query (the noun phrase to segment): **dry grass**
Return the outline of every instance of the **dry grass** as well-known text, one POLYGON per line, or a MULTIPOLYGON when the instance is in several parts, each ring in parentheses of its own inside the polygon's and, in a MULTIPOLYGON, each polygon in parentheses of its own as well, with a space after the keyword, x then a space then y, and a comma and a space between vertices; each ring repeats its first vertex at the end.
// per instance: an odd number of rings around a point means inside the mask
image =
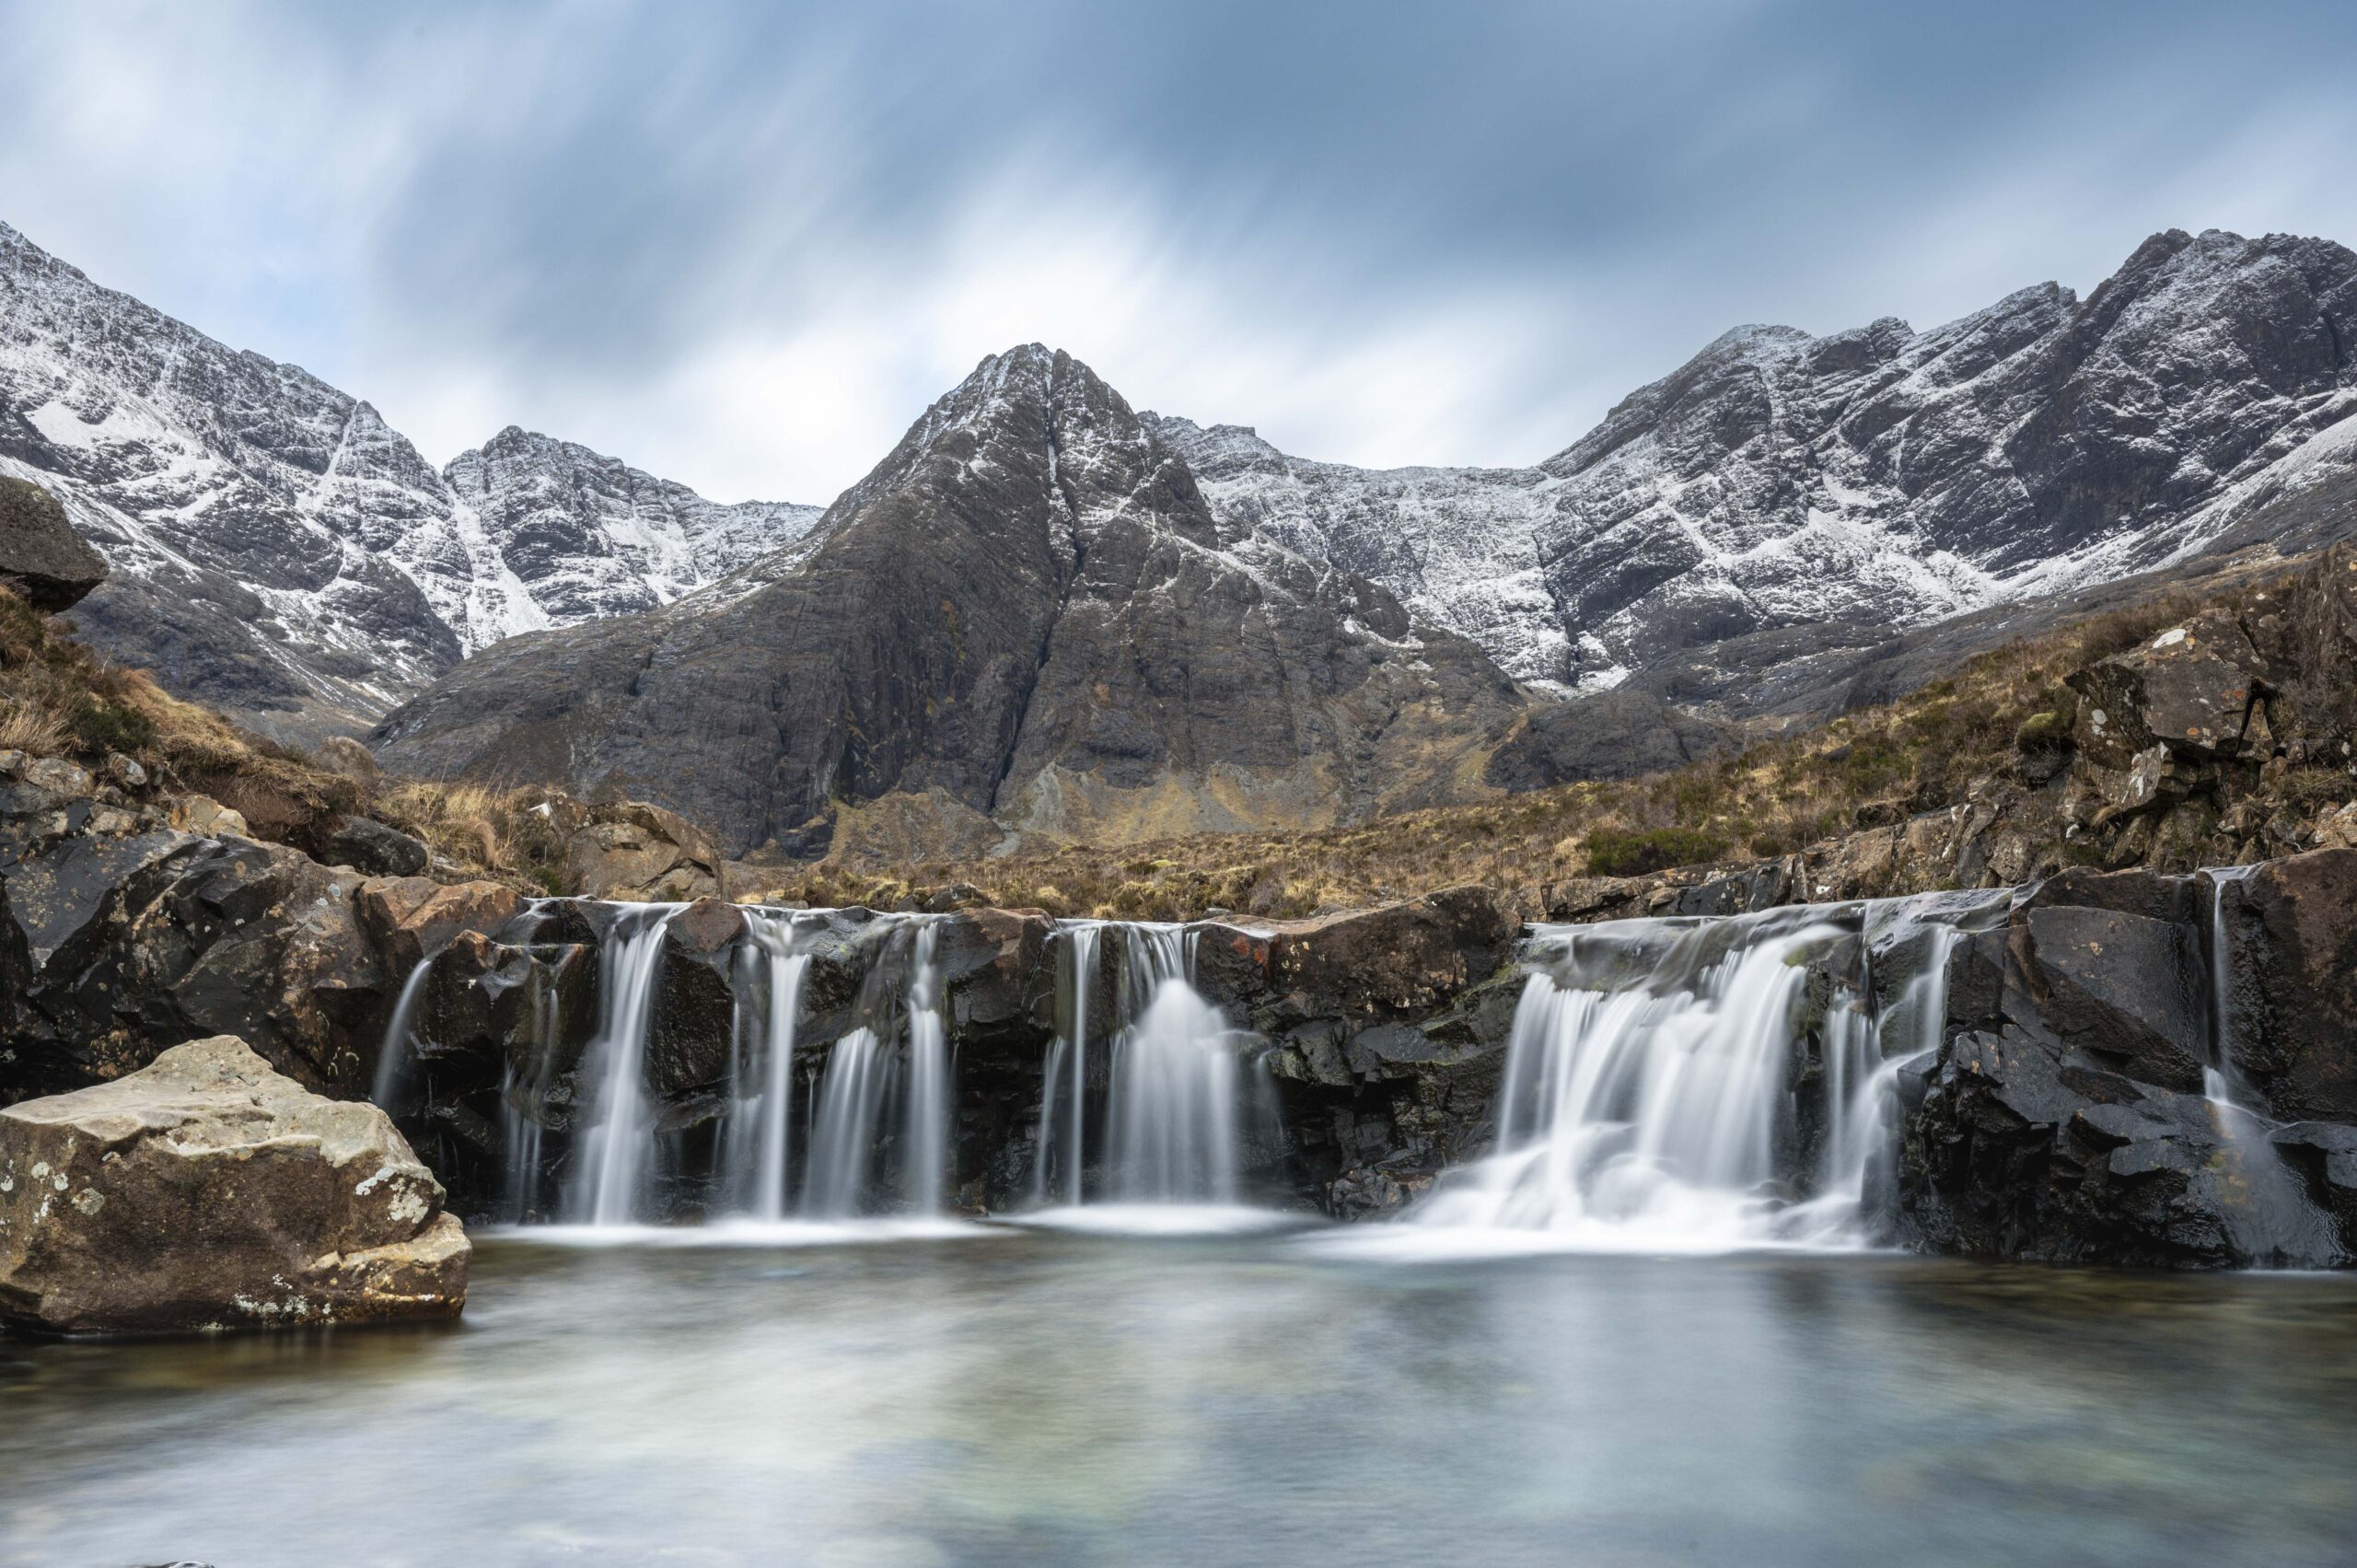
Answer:
POLYGON ((540 788, 501 788, 470 783, 386 779, 370 805, 377 818, 422 838, 441 859, 487 877, 517 882, 538 892, 563 892, 563 864, 565 834, 583 814, 580 807, 540 788))

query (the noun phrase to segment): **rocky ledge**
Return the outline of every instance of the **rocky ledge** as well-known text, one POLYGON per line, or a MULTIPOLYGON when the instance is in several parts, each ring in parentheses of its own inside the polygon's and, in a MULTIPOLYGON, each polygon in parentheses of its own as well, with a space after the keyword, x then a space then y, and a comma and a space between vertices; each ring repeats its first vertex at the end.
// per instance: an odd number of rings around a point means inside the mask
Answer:
MULTIPOLYGON (((1926 1251, 2187 1266, 2347 1260, 2357 1242, 2357 850, 2333 849, 2194 877, 2073 869, 2017 890, 1962 936, 1947 964, 1936 1037, 1901 1078, 1905 1115, 1890 1225, 1926 1251)), ((219 830, 196 833, 99 798, 67 798, 61 780, 29 771, 0 793, 0 1103, 122 1079, 180 1042, 230 1031, 303 1088, 347 1099, 378 1092, 459 1214, 552 1214, 570 1180, 613 933, 633 905, 575 898, 529 900, 493 884, 360 875, 219 830), (395 1061, 379 1060, 393 1012, 407 1001, 395 1061), (512 1173, 522 1147, 538 1151, 521 1193, 512 1173)), ((1193 923, 1197 987, 1233 1024, 1237 1050, 1264 1066, 1278 1115, 1244 1155, 1255 1185, 1342 1219, 1394 1213, 1493 1141, 1492 1110, 1531 958, 1523 927, 1495 892, 1469 886, 1314 920, 1193 923)), ((958 1088, 951 1161, 960 1202, 985 1211, 1029 1201, 1047 1050, 1062 1027, 1057 923, 1039 911, 975 908, 930 916, 958 1088)), ((729 1112, 749 914, 708 896, 671 921, 660 938, 646 1040, 648 1115, 671 1151, 663 1203, 681 1215, 707 1205, 714 1151, 729 1112)), ((912 917, 848 908, 795 914, 804 972, 795 1059, 803 1105, 835 1044, 905 982, 912 917)), ((1702 917, 1806 901, 1818 885, 1773 865, 1650 891, 1639 909, 1702 917)), ((1814 959, 1810 994, 1887 979, 1859 905, 1827 915, 1852 936, 1814 959)), ((1801 1021, 1786 1068, 1803 1165, 1828 1073, 1823 1018, 1801 1021)), ((599 844, 620 887, 658 887, 679 869, 675 835, 655 821, 647 843, 599 844)), ((1099 965, 1088 1002, 1092 1044, 1120 1011, 1113 967, 1099 965)))
POLYGON ((22 1331, 62 1335, 293 1327, 457 1316, 465 1303, 470 1246, 459 1219, 442 1208, 443 1188, 375 1106, 314 1096, 273 1071, 240 1040, 224 1036, 176 1047, 125 1078, 0 1110, 0 1320, 22 1331))

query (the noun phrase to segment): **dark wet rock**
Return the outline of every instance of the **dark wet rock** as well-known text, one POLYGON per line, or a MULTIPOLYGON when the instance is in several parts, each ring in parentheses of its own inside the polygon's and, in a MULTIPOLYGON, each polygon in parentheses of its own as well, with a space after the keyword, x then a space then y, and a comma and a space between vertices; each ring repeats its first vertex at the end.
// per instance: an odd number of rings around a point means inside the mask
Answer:
POLYGON ((2268 862, 2217 884, 2228 993, 2223 1013, 2231 1058, 2239 1076, 2254 1086, 2278 1119, 2357 1121, 2357 851, 2334 848, 2268 862))
POLYGON ((0 1109, 0 1319, 21 1331, 50 1334, 156 1333, 211 1329, 275 1329, 455 1316, 464 1307, 470 1246, 458 1218, 442 1208, 443 1188, 377 1109, 307 1093, 232 1037, 182 1044, 120 1080, 0 1109))
POLYGON ((1957 1035, 1941 1059, 1902 1080, 1908 1108, 1901 1180, 1901 1235, 1928 1250, 2046 1260, 2169 1267, 2330 1266, 2346 1259, 2333 1222, 2282 1165, 2262 1133, 2231 1137, 2217 1108, 2200 1096, 2176 1093, 2110 1072, 2083 1051, 2008 1024, 1999 1031, 1957 1035))
POLYGON ((139 1068, 170 1044, 221 1033, 238 1033, 278 1070, 314 1088, 351 1092, 365 1085, 393 981, 356 914, 357 876, 320 866, 296 850, 243 840, 203 838, 175 831, 105 832, 104 810, 82 802, 41 811, 0 840, 0 874, 8 888, 8 911, 28 967, 21 1020, 9 1044, 16 1059, 0 1074, 0 1098, 54 1093, 139 1068))
POLYGON ((38 484, 0 474, 0 581, 19 593, 36 610, 53 614, 70 609, 104 580, 108 573, 107 562, 75 532, 59 500, 38 484))
POLYGON ((347 866, 366 876, 398 877, 414 877, 425 871, 431 858, 426 845, 415 837, 367 818, 354 817, 346 819, 320 845, 320 859, 327 865, 347 866))
POLYGON ((2200 1091, 2210 1034, 2208 993, 2198 947, 2189 927, 2113 910, 2048 906, 2020 911, 2014 927, 2029 990, 2046 1024, 2061 1038, 2134 1079, 2188 1094, 2200 1091))

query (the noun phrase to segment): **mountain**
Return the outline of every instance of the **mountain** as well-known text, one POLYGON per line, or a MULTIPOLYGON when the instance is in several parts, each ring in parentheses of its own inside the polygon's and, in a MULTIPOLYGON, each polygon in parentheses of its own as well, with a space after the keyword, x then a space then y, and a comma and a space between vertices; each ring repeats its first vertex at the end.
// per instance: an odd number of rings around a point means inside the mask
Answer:
POLYGON ((1182 461, 1086 365, 1033 344, 991 358, 921 417, 887 459, 836 502, 768 581, 693 594, 658 610, 518 637, 476 655, 383 723, 373 737, 388 764, 429 774, 563 779, 581 789, 651 796, 708 824, 731 850, 817 848, 845 812, 882 799, 911 819, 915 840, 991 844, 1009 833, 1108 839, 1260 826, 1323 824, 1462 794, 1525 701, 1472 642, 1411 617, 1388 592, 1215 517, 1182 461))
POLYGON ((498 546, 503 562, 523 583, 549 626, 655 609, 801 539, 822 515, 819 506, 779 503, 717 504, 674 482, 660 480, 588 448, 509 425, 482 447, 462 452, 441 473, 460 504, 471 509, 498 546))
POLYGON ((0 471, 48 487, 114 570, 75 616, 95 645, 269 733, 301 740, 364 726, 468 653, 514 633, 672 598, 799 536, 816 509, 759 504, 725 508, 581 448, 510 430, 439 473, 370 406, 297 368, 229 348, 130 296, 102 287, 0 223, 0 471))
POLYGON ((1763 657, 1762 633, 1811 626, 1861 626, 1861 639, 2001 602, 2059 594, 2187 559, 2210 546, 2266 541, 2247 520, 2285 495, 2340 482, 2357 465, 2357 254, 2324 239, 2212 232, 2154 235, 2086 299, 2051 283, 2020 291, 1959 321, 1920 334, 1895 319, 1820 338, 1782 327, 1741 327, 1620 404, 1594 432, 1531 469, 1366 470, 1288 457, 1248 430, 1146 415, 1150 428, 1192 467, 1215 514, 1387 587, 1412 610, 1477 640, 1516 679, 1566 690, 1609 687, 1727 645, 1730 659, 1763 657))

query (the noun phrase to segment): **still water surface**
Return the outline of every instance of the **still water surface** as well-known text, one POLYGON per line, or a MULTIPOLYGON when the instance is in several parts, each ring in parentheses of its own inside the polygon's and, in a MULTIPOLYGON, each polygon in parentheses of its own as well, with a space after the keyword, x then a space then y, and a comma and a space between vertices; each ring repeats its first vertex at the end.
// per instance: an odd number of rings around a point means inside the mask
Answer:
POLYGON ((227 1568, 394 1564, 1307 1564, 2347 1563, 2357 1561, 2357 1279, 2093 1274, 1878 1257, 1538 1257, 1411 1265, 1352 1260, 1288 1236, 1182 1241, 1004 1232, 869 1246, 574 1248, 496 1237, 480 1246, 467 1320, 450 1329, 135 1344, 0 1345, 0 1562, 57 1568, 201 1560, 227 1568))

